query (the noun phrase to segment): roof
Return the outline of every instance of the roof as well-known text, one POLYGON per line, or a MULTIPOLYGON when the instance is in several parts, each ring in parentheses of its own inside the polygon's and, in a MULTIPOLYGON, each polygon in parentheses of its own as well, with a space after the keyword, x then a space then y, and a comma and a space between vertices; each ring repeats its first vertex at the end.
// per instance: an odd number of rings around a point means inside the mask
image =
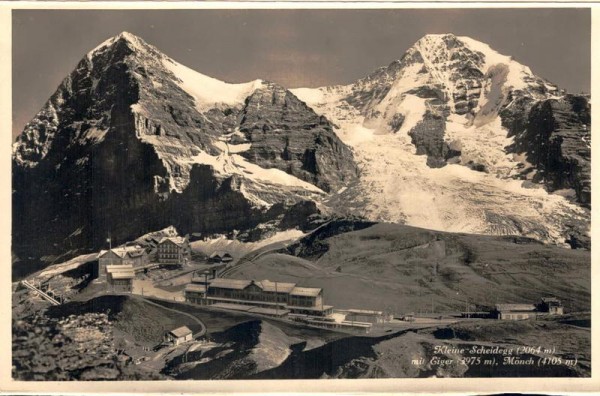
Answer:
POLYGON ((200 292, 204 293, 206 290, 204 285, 198 284, 187 284, 184 290, 187 291, 196 292, 200 292))
POLYGON ((131 279, 135 277, 135 273, 134 269, 132 265, 108 265, 106 268, 107 271, 113 279, 131 279))
POLYGON ((147 252, 143 249, 139 249, 141 250, 130 252, 127 253, 129 256, 133 258, 142 256, 147 252))
POLYGON ((210 287, 225 288, 232 289, 236 289, 240 290, 245 288, 253 282, 250 280, 228 279, 222 278, 218 278, 210 281, 210 287))
POLYGON ((499 311, 533 311, 536 309, 535 305, 531 304, 496 304, 496 310, 499 311))
POLYGON ((193 333, 192 332, 187 326, 182 326, 173 330, 169 331, 169 333, 178 338, 184 337, 193 333))
POLYGON ((129 271, 127 271, 111 273, 112 280, 113 279, 131 279, 135 277, 135 274, 133 270, 129 271))
POLYGON ((310 296, 317 297, 323 289, 319 288, 297 287, 295 283, 283 282, 277 282, 266 280, 258 281, 250 280, 234 279, 218 278, 210 281, 210 287, 242 290, 251 285, 254 284, 266 292, 274 292, 277 290, 278 293, 288 293, 295 296, 310 296))
POLYGON ((144 254, 145 250, 139 245, 133 246, 124 246, 115 248, 108 250, 101 250, 98 256, 99 259, 108 253, 111 252, 121 258, 125 258, 127 256, 133 257, 137 257, 144 254))
POLYGON ((182 237, 163 237, 158 243, 159 245, 169 241, 179 246, 181 246, 185 243, 185 239, 182 237))
POLYGON ((299 306, 287 305, 287 308, 297 310, 320 312, 326 311, 334 308, 334 307, 330 305, 314 306, 310 307, 304 306, 299 306))
POLYGON ((315 297, 319 295, 323 289, 319 288, 299 287, 294 287, 292 291, 291 290, 290 295, 295 296, 310 296, 315 297))
POLYGON ((294 283, 277 282, 266 280, 258 281, 254 283, 259 286, 264 291, 269 292, 273 292, 277 291, 277 293, 290 293, 294 288, 296 284, 294 283))
POLYGON ((346 310, 348 313, 358 315, 376 316, 380 316, 383 314, 382 311, 367 310, 355 309, 350 309, 346 310))
POLYGON ((133 271, 133 267, 130 263, 125 265, 108 265, 107 264, 106 269, 108 273, 113 273, 122 272, 133 271))
POLYGON ((221 257, 225 257, 225 256, 229 257, 233 257, 227 252, 223 251, 214 251, 210 256, 210 258, 221 257))
POLYGON ((554 297, 543 297, 541 301, 545 303, 552 302, 560 303, 560 300, 558 298, 554 297))
POLYGON ((208 284, 209 283, 213 280, 211 279, 206 278, 206 282, 205 281, 205 277, 195 276, 193 278, 192 276, 191 283, 194 284, 200 284, 204 285, 206 283, 208 284))
POLYGON ((219 302, 212 305, 210 307, 232 310, 259 314, 275 316, 284 316, 290 313, 290 311, 286 309, 279 309, 271 308, 259 307, 237 304, 227 303, 223 303, 219 302))

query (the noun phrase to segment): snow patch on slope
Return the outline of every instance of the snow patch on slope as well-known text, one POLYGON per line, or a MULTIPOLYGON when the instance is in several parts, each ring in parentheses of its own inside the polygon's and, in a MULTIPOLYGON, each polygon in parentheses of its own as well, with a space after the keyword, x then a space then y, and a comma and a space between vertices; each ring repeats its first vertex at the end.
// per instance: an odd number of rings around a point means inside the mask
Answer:
POLYGON ((404 136, 416 126, 423 118, 427 109, 425 99, 423 99, 413 95, 406 95, 404 99, 397 107, 398 112, 404 115, 405 119, 398 133, 399 135, 404 136))
POLYGON ((235 174, 265 183, 298 188, 303 189, 320 194, 325 194, 322 190, 315 186, 285 172, 275 168, 263 168, 255 164, 249 162, 244 158, 239 155, 223 153, 217 156, 212 156, 202 151, 201 153, 191 158, 189 162, 207 165, 211 166, 217 173, 229 175, 235 174))
POLYGON ((478 41, 466 36, 462 36, 457 38, 468 46, 471 50, 479 52, 484 55, 485 65, 483 69, 484 75, 493 66, 500 64, 504 64, 508 66, 509 70, 506 84, 513 87, 515 89, 523 89, 527 88, 528 84, 524 79, 526 77, 531 77, 532 73, 529 67, 523 65, 511 59, 511 57, 500 54, 484 43, 478 41))
POLYGON ((225 251, 231 254, 234 258, 238 259, 251 252, 268 245, 276 243, 280 243, 286 245, 293 243, 307 234, 297 229, 288 229, 290 230, 280 231, 275 233, 269 237, 255 242, 242 242, 235 239, 230 239, 223 235, 211 238, 206 238, 196 241, 190 243, 191 248, 195 251, 201 252, 208 256, 217 251, 225 251))
POLYGON ((180 87, 194 98, 197 110, 202 113, 212 108, 222 105, 233 107, 243 105, 246 98, 263 85, 263 80, 255 80, 247 83, 235 84, 227 83, 214 78, 208 77, 170 59, 163 60, 163 65, 175 75, 179 80, 180 87))
POLYGON ((484 165, 489 173, 502 178, 511 176, 515 173, 517 162, 512 154, 507 154, 504 148, 513 143, 514 138, 507 137, 508 132, 502 125, 500 118, 496 117, 489 123, 478 127, 468 120, 467 116, 452 114, 447 117, 446 127, 445 140, 453 147, 461 151, 461 162, 465 164, 472 160, 475 163, 484 165))

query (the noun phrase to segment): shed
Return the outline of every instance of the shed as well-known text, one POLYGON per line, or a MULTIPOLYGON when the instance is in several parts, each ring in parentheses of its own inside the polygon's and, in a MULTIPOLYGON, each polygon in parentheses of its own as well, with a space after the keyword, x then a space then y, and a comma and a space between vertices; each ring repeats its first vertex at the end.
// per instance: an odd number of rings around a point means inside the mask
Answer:
POLYGON ((182 326, 166 333, 165 332, 164 339, 165 342, 169 342, 175 345, 179 345, 185 342, 192 340, 193 334, 191 330, 186 326, 182 326))
POLYGON ((534 304, 497 304, 495 308, 496 314, 498 319, 505 320, 520 320, 532 318, 536 317, 538 312, 534 304))

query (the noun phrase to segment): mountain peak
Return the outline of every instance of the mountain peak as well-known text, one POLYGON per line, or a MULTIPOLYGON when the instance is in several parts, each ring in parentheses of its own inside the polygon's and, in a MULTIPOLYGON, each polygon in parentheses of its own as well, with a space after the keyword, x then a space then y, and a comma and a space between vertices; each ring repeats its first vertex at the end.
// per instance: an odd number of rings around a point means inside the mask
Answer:
POLYGON ((428 41, 446 41, 453 40, 457 39, 457 36, 451 33, 443 33, 441 34, 427 34, 422 37, 419 41, 425 40, 428 41))
POLYGON ((459 37, 451 33, 444 33, 442 34, 428 34, 419 39, 413 46, 413 48, 416 47, 436 48, 443 47, 449 49, 459 46, 457 47, 464 46, 464 42, 461 41, 459 37))
POLYGON ((114 37, 125 39, 125 40, 132 41, 142 40, 140 37, 133 34, 129 32, 125 31, 124 31, 114 37))
POLYGON ((114 36, 113 36, 101 43, 87 54, 88 58, 92 58, 96 54, 102 53, 108 49, 116 46, 120 43, 124 44, 128 47, 135 52, 145 52, 155 50, 153 51, 159 52, 159 51, 139 37, 127 31, 124 31, 114 36))

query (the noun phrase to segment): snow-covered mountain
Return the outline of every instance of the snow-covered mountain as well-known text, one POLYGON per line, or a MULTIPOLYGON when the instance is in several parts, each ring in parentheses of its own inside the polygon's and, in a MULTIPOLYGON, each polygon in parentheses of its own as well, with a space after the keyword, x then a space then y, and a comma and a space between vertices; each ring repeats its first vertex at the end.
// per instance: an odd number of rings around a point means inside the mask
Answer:
POLYGON ((450 35, 427 35, 416 43, 401 59, 350 85, 292 90, 261 80, 238 84, 222 82, 185 67, 132 34, 124 33, 107 40, 85 56, 20 135, 13 147, 13 251, 20 258, 53 260, 56 254, 99 248, 109 233, 116 243, 173 224, 182 232, 219 233, 253 229, 266 223, 281 228, 303 225, 309 215, 319 212, 349 214, 446 231, 525 235, 561 244, 588 246, 590 180, 589 163, 589 99, 568 94, 533 74, 530 69, 474 40, 450 35))
POLYGON ((361 173, 359 182, 329 199, 329 204, 338 208, 345 207, 348 212, 360 212, 375 220, 406 223, 411 225, 448 231, 493 234, 521 234, 560 244, 567 240, 574 246, 588 243, 590 190, 590 122, 588 97, 568 95, 549 82, 534 75, 529 68, 473 39, 445 34, 425 36, 407 50, 402 58, 351 85, 291 90, 297 96, 334 123, 339 137, 353 148, 361 173))
POLYGON ((15 249, 19 255, 37 256, 60 252, 71 247, 97 247, 111 234, 114 240, 124 241, 136 235, 175 223, 180 232, 225 232, 248 229, 265 222, 284 220, 289 227, 303 222, 305 216, 318 210, 315 203, 357 175, 352 153, 333 132, 331 124, 281 86, 260 80, 242 84, 229 84, 198 73, 178 63, 131 33, 123 33, 104 42, 86 55, 18 138, 13 148, 14 221, 15 249))

